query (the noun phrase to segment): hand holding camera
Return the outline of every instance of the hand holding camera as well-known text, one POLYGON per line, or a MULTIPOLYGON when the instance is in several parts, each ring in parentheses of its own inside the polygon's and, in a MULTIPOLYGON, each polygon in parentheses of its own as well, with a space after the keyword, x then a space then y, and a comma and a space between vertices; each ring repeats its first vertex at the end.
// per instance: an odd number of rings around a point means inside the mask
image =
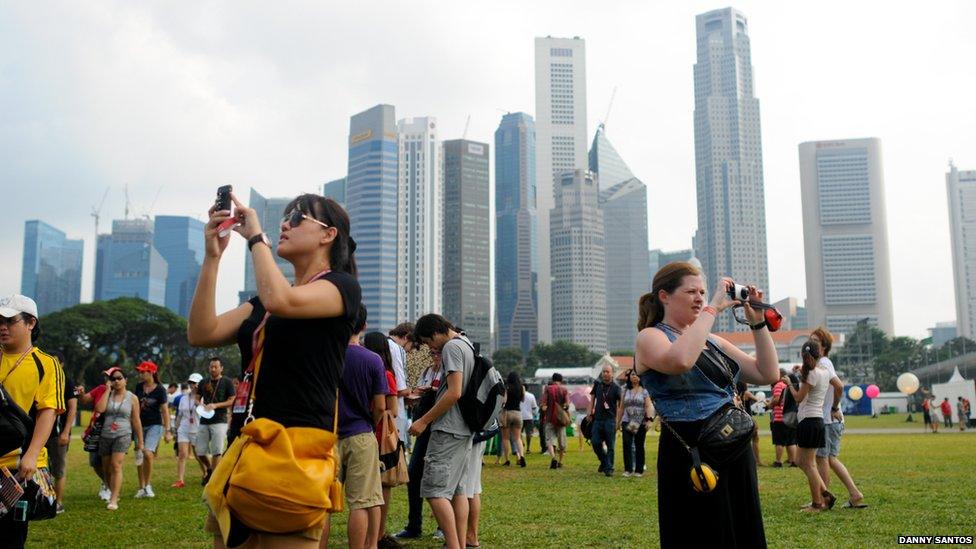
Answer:
POLYGON ((715 291, 713 292, 711 301, 709 305, 715 308, 717 312, 721 312, 730 307, 735 306, 737 302, 730 291, 730 287, 735 285, 734 281, 728 277, 722 277, 719 281, 715 291))
POLYGON ((741 324, 749 325, 752 329, 757 330, 767 327, 771 333, 777 331, 781 325, 783 317, 773 306, 762 301, 764 296, 763 292, 753 285, 745 286, 737 284, 729 278, 722 280, 728 282, 726 289, 727 297, 734 302, 732 306, 736 308, 743 308, 745 318, 740 317, 733 311, 736 321, 741 324))

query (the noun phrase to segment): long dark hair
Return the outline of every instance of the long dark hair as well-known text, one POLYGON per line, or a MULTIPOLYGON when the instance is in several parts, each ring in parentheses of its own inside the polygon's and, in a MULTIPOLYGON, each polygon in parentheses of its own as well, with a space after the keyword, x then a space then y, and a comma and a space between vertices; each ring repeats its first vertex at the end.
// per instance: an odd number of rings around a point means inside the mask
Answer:
POLYGON ((814 341, 809 340, 804 343, 801 349, 802 364, 801 371, 801 377, 804 382, 806 382, 809 372, 816 368, 818 361, 821 357, 821 348, 820 344, 814 341))
POLYGON ((506 381, 506 398, 507 402, 515 401, 520 402, 523 400, 525 393, 525 389, 517 372, 511 371, 508 375, 506 381))
POLYGON ((638 310, 637 331, 654 326, 662 321, 664 317, 664 308, 658 297, 659 292, 663 290, 669 294, 673 294, 680 285, 685 276, 694 275, 701 276, 701 271, 694 265, 687 262, 672 262, 659 269, 653 279, 651 291, 645 294, 639 299, 638 310))
POLYGON ((387 371, 393 371, 391 355, 387 336, 380 332, 375 331, 367 333, 363 339, 363 346, 367 349, 379 355, 383 361, 384 367, 387 371))
POLYGON ((641 386, 640 385, 639 382, 636 386, 632 383, 631 379, 631 375, 637 375, 636 369, 632 368, 627 372, 626 377, 626 387, 631 390, 641 386))
POLYGON ((302 194, 291 201, 285 208, 283 215, 287 215, 296 209, 336 229, 337 235, 331 246, 329 259, 331 270, 345 272, 356 277, 358 272, 354 255, 355 246, 350 234, 350 220, 346 211, 333 199, 314 194, 302 194))

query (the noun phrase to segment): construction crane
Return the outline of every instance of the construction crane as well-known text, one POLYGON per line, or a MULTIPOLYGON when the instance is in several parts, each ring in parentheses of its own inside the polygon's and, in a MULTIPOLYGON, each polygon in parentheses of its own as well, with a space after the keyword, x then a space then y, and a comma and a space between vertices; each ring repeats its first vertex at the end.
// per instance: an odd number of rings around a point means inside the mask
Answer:
POLYGON ((125 200, 124 207, 124 220, 128 220, 130 201, 128 191, 128 187, 127 183, 124 187, 124 196, 125 200))
POLYGON ((90 214, 94 219, 95 231, 96 241, 98 237, 99 224, 100 218, 100 213, 103 207, 109 191, 110 187, 107 187, 105 191, 97 208, 93 205, 90 214))
POLYGON ((471 119, 470 113, 467 117, 464 129, 462 136, 462 139, 466 139, 467 134, 470 122, 470 117, 471 119))
POLYGON ((610 114, 613 104, 617 90, 617 86, 614 86, 608 106, 606 114, 603 119, 603 121, 598 125, 605 130, 605 126, 610 114))
POLYGON ((157 202, 161 192, 163 189, 162 185, 158 188, 149 208, 142 216, 148 220, 151 220, 151 214, 154 209, 156 202, 157 202))

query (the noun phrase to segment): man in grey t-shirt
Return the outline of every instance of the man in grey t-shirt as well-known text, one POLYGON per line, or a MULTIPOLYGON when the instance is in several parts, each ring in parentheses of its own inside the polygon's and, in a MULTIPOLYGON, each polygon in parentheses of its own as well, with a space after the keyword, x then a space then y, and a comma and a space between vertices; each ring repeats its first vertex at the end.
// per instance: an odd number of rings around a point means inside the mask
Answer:
POLYGON ((457 403, 474 370, 474 352, 469 340, 458 333, 452 323, 440 315, 431 314, 418 318, 413 338, 420 344, 426 344, 442 361, 442 377, 435 404, 425 415, 415 420, 410 427, 410 433, 417 436, 430 426, 431 431, 420 490, 421 496, 427 499, 444 536, 445 546, 451 549, 464 547, 469 506, 464 484, 473 435, 463 418, 457 403))

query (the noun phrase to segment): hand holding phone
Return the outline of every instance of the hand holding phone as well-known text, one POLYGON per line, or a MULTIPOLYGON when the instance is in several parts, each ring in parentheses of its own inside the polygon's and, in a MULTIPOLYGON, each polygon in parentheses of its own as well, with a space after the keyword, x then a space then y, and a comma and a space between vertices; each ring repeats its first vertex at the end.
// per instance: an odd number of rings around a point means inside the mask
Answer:
MULTIPOLYGON (((216 211, 231 211, 231 193, 233 189, 232 185, 225 185, 217 188, 217 195, 214 206, 216 211)), ((218 227, 218 237, 223 238, 229 235, 233 228, 239 224, 239 221, 233 217, 221 223, 218 227)))

